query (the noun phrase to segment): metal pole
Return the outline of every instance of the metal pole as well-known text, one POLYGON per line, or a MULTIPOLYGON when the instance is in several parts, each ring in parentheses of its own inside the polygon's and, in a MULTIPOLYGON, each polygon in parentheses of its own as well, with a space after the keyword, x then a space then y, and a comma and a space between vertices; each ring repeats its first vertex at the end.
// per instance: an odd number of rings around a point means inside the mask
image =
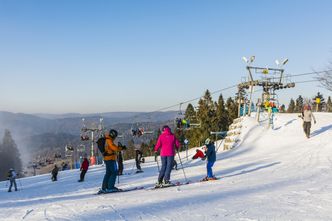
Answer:
POLYGON ((91 147, 91 157, 94 157, 94 144, 93 139, 94 135, 94 131, 91 131, 91 140, 92 138, 91 147))
POLYGON ((238 103, 239 101, 238 110, 238 117, 242 116, 241 115, 240 113, 241 107, 241 96, 240 89, 239 87, 238 94, 239 92, 238 103))
POLYGON ((248 112, 248 116, 251 116, 251 110, 252 96, 254 86, 253 85, 251 80, 251 86, 250 97, 249 108, 248 112))

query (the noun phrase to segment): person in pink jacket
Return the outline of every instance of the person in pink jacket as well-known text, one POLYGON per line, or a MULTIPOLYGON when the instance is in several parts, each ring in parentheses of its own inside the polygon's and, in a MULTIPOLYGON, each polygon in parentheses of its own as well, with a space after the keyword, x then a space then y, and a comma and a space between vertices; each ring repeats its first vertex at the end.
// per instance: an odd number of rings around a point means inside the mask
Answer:
POLYGON ((176 153, 175 149, 179 149, 180 145, 179 141, 171 131, 171 130, 167 125, 162 127, 162 133, 159 137, 156 144, 154 150, 156 154, 160 148, 160 153, 162 165, 159 175, 158 180, 157 187, 168 186, 166 185, 171 185, 170 180, 170 176, 174 159, 174 157, 176 153), (164 179, 164 184, 163 182, 164 179))

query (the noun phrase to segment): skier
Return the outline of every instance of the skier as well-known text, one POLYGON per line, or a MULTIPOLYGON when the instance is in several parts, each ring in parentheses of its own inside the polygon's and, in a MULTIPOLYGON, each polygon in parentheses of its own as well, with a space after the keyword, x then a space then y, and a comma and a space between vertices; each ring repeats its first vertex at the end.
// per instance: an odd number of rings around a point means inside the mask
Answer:
POLYGON ((310 138, 310 134, 311 124, 312 119, 313 119, 315 124, 316 124, 316 120, 311 110, 311 109, 310 105, 305 105, 303 109, 304 109, 302 113, 303 125, 303 129, 307 138, 310 138))
POLYGON ((116 130, 112 129, 109 131, 110 132, 105 134, 106 141, 105 144, 104 162, 106 166, 106 172, 103 180, 102 187, 99 193, 102 193, 115 192, 120 190, 113 185, 115 185, 116 177, 118 173, 117 168, 117 164, 116 160, 117 157, 116 152, 118 152, 125 149, 125 146, 121 147, 118 146, 114 144, 114 141, 119 133, 116 130))
POLYGON ((196 154, 191 158, 193 159, 202 158, 200 159, 204 160, 205 155, 201 150, 197 149, 196 150, 196 154))
POLYGON ((203 158, 204 160, 207 159, 207 175, 202 181, 216 180, 216 178, 213 174, 212 168, 216 160, 216 155, 215 146, 213 142, 208 138, 205 141, 205 146, 203 147, 205 150, 205 157, 203 158))
POLYGON ((82 163, 80 169, 81 173, 80 176, 80 180, 77 182, 83 182, 84 180, 85 175, 89 167, 89 162, 86 155, 85 155, 82 163))
POLYGON ((10 185, 8 191, 8 192, 12 192, 11 191, 13 184, 16 192, 17 191, 17 187, 16 180, 17 175, 14 169, 10 168, 9 172, 8 173, 8 180, 10 181, 10 185))
MULTIPOLYGON (((121 150, 118 154, 117 158, 118 166, 118 175, 120 175, 118 176, 123 175, 123 167, 124 169, 123 162, 123 155, 121 150)), ((120 144, 122 143, 118 143, 118 146, 122 146, 120 144)))
POLYGON ((51 172, 52 176, 51 180, 52 178, 52 181, 57 181, 57 177, 59 169, 58 168, 56 164, 54 164, 54 167, 51 172))
POLYGON ((143 172, 141 168, 141 165, 140 165, 142 161, 143 155, 142 150, 141 152, 141 148, 140 146, 136 146, 135 149, 135 158, 137 170, 136 173, 140 173, 143 172))
POLYGON ((154 149, 156 155, 159 149, 161 149, 160 153, 162 165, 160 171, 158 179, 158 184, 157 182, 156 187, 170 186, 171 185, 170 180, 170 176, 171 172, 175 154, 176 154, 175 149, 175 148, 178 150, 180 146, 179 142, 169 127, 170 126, 165 125, 162 129, 162 134, 160 135, 154 149))

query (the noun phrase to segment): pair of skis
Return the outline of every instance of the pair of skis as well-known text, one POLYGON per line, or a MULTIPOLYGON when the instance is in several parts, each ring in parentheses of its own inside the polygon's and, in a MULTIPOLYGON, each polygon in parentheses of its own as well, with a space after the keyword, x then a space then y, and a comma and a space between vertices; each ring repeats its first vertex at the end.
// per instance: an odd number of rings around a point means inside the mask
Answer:
POLYGON ((98 192, 97 195, 104 194, 116 193, 127 192, 139 190, 155 190, 167 188, 172 187, 177 187, 187 185, 204 182, 213 181, 220 179, 218 178, 217 178, 213 180, 201 180, 197 181, 179 182, 173 183, 169 185, 161 186, 146 187, 142 186, 141 187, 137 187, 122 189, 118 189, 113 191, 105 192, 98 192))

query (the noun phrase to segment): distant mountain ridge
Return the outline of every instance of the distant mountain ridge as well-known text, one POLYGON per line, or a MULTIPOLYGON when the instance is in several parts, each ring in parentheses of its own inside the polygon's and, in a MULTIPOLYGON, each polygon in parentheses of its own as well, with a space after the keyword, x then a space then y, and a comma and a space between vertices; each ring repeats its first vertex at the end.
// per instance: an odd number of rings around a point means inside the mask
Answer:
POLYGON ((177 115, 177 111, 159 112, 148 113, 140 112, 116 112, 89 114, 70 113, 57 115, 51 114, 33 114, 15 113, 0 111, 0 139, 2 139, 5 129, 9 129, 21 153, 21 156, 25 162, 30 161, 34 154, 38 151, 48 151, 60 147, 63 149, 65 143, 70 143, 76 145, 80 143, 80 134, 82 126, 82 118, 85 118, 86 125, 88 125, 92 122, 98 124, 100 117, 103 117, 103 122, 106 129, 113 128, 118 130, 120 134, 124 134, 124 142, 133 137, 129 134, 132 127, 140 127, 144 126, 146 130, 156 130, 161 127, 162 124, 173 122, 177 115))
POLYGON ((82 123, 82 118, 85 118, 86 122, 99 122, 101 116, 104 120, 104 125, 107 127, 111 126, 115 124, 123 123, 156 122, 162 122, 171 120, 176 118, 177 114, 177 111, 159 112, 110 112, 106 113, 84 114, 75 113, 61 114, 33 114, 15 113, 0 111, 0 134, 3 133, 4 129, 8 129, 15 135, 25 136, 28 135, 35 135, 43 133, 67 133, 76 135, 79 134, 82 123))

